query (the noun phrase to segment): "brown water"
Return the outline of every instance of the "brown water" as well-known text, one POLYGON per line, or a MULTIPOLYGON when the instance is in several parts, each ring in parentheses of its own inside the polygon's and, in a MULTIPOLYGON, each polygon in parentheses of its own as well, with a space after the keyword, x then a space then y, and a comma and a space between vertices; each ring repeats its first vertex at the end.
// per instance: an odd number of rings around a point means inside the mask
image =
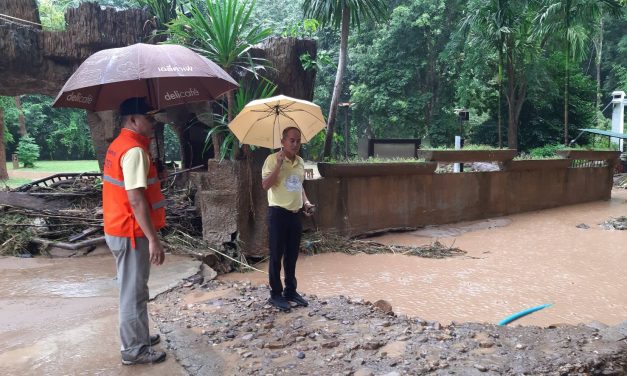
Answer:
MULTIPOLYGON (((51 259, 45 258, 23 259, 12 257, 0 257, 0 375, 180 375, 185 374, 180 365, 171 357, 161 365, 125 367, 120 364, 118 329, 118 293, 115 277, 115 262, 108 249, 103 256, 63 259, 51 259)), ((196 272, 199 267, 190 264, 190 258, 168 255, 164 266, 152 268, 150 284, 152 293, 196 272)))
MULTIPOLYGON (((297 267, 299 290, 305 293, 327 296, 340 294, 372 301, 385 298, 393 305, 395 312, 443 322, 458 321, 498 322, 509 315, 530 307, 550 302, 555 305, 518 320, 520 324, 547 325, 557 323, 585 323, 596 320, 609 324, 615 324, 627 319, 627 231, 610 231, 602 229, 597 225, 609 218, 627 214, 627 190, 614 190, 610 201, 597 202, 511 216, 504 218, 423 229, 415 232, 388 234, 372 239, 386 244, 425 245, 437 239, 442 243, 458 247, 468 252, 466 256, 443 259, 430 259, 399 255, 360 255, 330 254, 300 257, 297 267), (581 222, 590 225, 589 229, 576 228, 581 222)), ((223 280, 248 280, 266 284, 266 273, 227 274, 223 280)), ((262 264, 260 268, 267 271, 267 264, 262 264)))

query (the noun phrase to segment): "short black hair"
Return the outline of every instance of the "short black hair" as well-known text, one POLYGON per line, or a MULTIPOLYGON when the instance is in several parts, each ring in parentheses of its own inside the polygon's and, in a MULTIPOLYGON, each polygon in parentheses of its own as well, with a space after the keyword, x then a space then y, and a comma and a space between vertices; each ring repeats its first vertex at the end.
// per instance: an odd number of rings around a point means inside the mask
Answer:
POLYGON ((293 126, 289 126, 282 131, 282 135, 281 140, 285 139, 285 138, 290 130, 294 129, 298 131, 301 136, 302 134, 301 130, 297 127, 293 126))
POLYGON ((151 115, 157 112, 147 101, 146 97, 134 97, 126 100, 120 105, 119 111, 121 116, 136 115, 136 114, 143 115, 151 115))

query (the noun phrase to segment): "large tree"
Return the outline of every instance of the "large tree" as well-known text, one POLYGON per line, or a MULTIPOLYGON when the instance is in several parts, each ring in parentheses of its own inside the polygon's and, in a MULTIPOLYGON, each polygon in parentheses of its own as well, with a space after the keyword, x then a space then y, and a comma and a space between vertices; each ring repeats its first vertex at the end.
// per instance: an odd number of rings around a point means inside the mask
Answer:
POLYGON ((564 144, 568 145, 569 138, 568 131, 569 125, 570 65, 571 61, 579 62, 585 56, 589 39, 602 18, 604 12, 616 16, 620 15, 623 10, 619 0, 546 0, 544 8, 540 15, 537 24, 539 33, 543 35, 545 39, 554 41, 562 46, 565 57, 564 62, 564 103, 563 110, 564 144))
POLYGON ((510 27, 513 19, 512 10, 509 6, 509 1, 505 0, 492 0, 488 1, 476 0, 468 4, 467 8, 469 11, 462 23, 462 32, 468 32, 470 43, 474 45, 480 46, 488 50, 492 49, 497 51, 497 81, 498 87, 497 110, 498 147, 502 147, 502 112, 501 107, 503 88, 503 76, 506 46, 506 39, 511 30, 510 27))
POLYGON ((343 80, 347 63, 348 41, 350 26, 360 27, 361 23, 367 20, 379 21, 386 15, 386 2, 383 0, 305 0, 303 6, 305 17, 317 19, 322 26, 330 25, 335 28, 340 28, 340 52, 337 70, 327 122, 326 136, 324 146, 323 157, 330 157, 339 101, 342 90, 343 80))

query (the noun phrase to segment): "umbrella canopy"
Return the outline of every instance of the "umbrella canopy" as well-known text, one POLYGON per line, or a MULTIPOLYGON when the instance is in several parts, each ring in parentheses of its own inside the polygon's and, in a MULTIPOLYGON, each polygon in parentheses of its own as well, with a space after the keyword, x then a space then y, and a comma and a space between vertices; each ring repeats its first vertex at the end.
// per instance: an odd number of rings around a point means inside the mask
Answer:
POLYGON ((325 121, 319 106, 308 101, 293 98, 282 95, 251 101, 244 108, 233 120, 229 125, 230 129, 242 144, 246 144, 270 148, 272 149, 281 147, 280 141, 283 130, 289 127, 297 127, 301 132, 301 143, 307 143, 320 131, 326 127, 325 121))
POLYGON ((121 102, 132 97, 146 97, 153 107, 159 109, 180 104, 212 100, 231 90, 237 88, 238 84, 223 70, 218 65, 183 46, 166 44, 158 45, 143 44, 139 43, 127 47, 102 50, 92 55, 84 61, 68 80, 54 101, 53 107, 70 107, 98 111, 117 109, 121 102))

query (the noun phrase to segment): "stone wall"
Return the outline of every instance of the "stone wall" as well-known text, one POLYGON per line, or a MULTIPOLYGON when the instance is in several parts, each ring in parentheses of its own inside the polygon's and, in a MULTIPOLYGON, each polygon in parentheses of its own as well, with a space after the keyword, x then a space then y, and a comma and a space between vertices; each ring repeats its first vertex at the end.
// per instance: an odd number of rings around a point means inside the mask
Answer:
MULTIPOLYGON (((55 96, 80 63, 93 53, 106 48, 122 47, 142 41, 147 33, 144 29, 144 24, 148 18, 147 12, 140 9, 117 10, 113 8, 104 8, 96 3, 82 3, 78 8, 69 8, 64 16, 68 27, 63 31, 43 31, 40 26, 25 22, 15 21, 5 18, 0 18, 0 80, 0 96, 14 96, 26 94, 43 94, 55 96)), ((0 13, 36 23, 40 23, 36 0, 1 0, 0 5, 0 13)))

